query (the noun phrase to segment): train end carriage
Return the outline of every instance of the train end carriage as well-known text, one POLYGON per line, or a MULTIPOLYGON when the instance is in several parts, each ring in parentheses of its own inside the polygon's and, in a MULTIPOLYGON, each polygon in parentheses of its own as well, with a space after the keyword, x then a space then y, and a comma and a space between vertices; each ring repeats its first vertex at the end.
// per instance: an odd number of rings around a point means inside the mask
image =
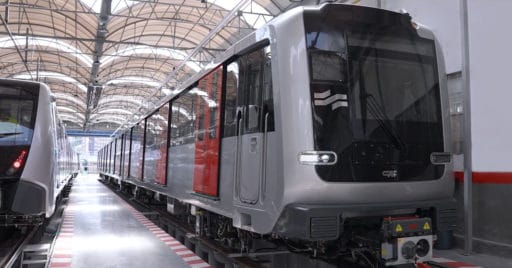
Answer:
MULTIPOLYGON (((165 100, 163 104, 123 135, 128 144, 121 149, 128 172, 122 176, 128 184, 168 200, 169 211, 173 213, 193 213, 197 221, 198 234, 212 235, 211 227, 242 230, 287 241, 297 241, 317 254, 348 251, 364 245, 387 266, 431 259, 434 236, 438 231, 448 231, 453 228, 454 186, 451 163, 447 94, 444 64, 439 45, 431 31, 411 20, 409 15, 365 7, 335 4, 325 4, 317 7, 302 7, 286 12, 229 48, 213 67, 184 83, 180 93, 165 100)), ((102 177, 111 178, 117 150, 114 142, 100 151, 102 177)))
POLYGON ((3 225, 35 223, 40 223, 54 213, 58 196, 73 174, 69 167, 72 160, 68 158, 72 148, 66 142, 65 132, 62 123, 58 119, 54 99, 47 85, 36 82, 6 79, 0 79, 0 147, 2 151, 0 158, 1 219, 3 225))

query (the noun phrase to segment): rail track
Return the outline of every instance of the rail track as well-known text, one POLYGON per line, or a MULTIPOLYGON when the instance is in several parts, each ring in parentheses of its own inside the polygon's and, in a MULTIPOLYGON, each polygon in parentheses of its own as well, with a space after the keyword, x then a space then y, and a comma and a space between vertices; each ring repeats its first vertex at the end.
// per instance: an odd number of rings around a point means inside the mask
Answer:
POLYGON ((226 246, 213 239, 208 239, 197 236, 194 229, 193 224, 186 224, 184 221, 167 212, 165 204, 160 204, 137 199, 127 192, 120 190, 118 185, 115 185, 103 180, 99 180, 115 193, 133 207, 139 211, 155 224, 168 233, 204 260, 214 267, 230 268, 245 267, 267 268, 272 267, 308 267, 331 268, 338 267, 318 259, 312 259, 282 247, 273 248, 262 245, 261 249, 256 252, 240 252, 226 246))
POLYGON ((1 234, 0 243, 0 267, 8 268, 13 267, 19 261, 24 247, 29 244, 29 243, 38 231, 40 227, 39 225, 30 225, 19 228, 9 227, 5 227, 0 230, 1 234))

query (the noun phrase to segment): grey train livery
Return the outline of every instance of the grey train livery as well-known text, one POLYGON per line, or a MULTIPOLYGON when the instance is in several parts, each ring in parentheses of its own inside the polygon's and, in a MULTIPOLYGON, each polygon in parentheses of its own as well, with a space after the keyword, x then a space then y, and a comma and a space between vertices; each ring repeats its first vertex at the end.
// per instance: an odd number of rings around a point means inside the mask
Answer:
POLYGON ((453 228, 453 197, 454 185, 450 149, 448 102, 444 63, 439 45, 431 31, 411 20, 410 15, 366 7, 337 4, 325 4, 320 6, 295 8, 281 15, 229 48, 214 66, 185 82, 179 94, 168 98, 161 105, 99 152, 100 176, 148 199, 163 200, 172 214, 195 218, 197 234, 218 240, 248 252, 254 251, 255 240, 264 239, 302 253, 331 260, 348 252, 358 252, 378 260, 383 266, 430 260, 436 234, 447 233, 453 228))
POLYGON ((0 79, 0 221, 0 225, 11 225, 40 224, 47 218, 53 215, 58 197, 71 178, 78 174, 78 156, 72 149, 68 141, 63 123, 58 117, 54 98, 47 85, 37 82, 6 79, 0 79))

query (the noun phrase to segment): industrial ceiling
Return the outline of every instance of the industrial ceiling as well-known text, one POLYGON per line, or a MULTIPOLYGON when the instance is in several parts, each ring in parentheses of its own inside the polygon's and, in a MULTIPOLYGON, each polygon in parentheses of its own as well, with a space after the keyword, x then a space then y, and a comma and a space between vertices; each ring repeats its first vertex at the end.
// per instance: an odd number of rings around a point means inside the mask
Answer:
POLYGON ((0 16, 3 25, 0 29, 0 77, 36 80, 47 83, 54 93, 60 117, 69 129, 88 131, 113 131, 129 125, 150 109, 161 99, 170 94, 176 94, 174 90, 180 82, 200 71, 216 56, 238 40, 281 13, 297 5, 315 4, 319 1, 260 0, 39 0, 4 0, 0 5, 0 16))

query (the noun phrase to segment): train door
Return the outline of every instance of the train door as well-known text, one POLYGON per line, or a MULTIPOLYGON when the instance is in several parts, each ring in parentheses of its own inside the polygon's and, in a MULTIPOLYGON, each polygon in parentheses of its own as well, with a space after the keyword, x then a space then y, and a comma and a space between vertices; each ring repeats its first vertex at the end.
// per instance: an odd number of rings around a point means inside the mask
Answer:
POLYGON ((239 77, 240 81, 238 86, 236 116, 237 138, 235 170, 237 194, 241 202, 252 204, 257 203, 262 190, 262 186, 266 175, 266 156, 267 144, 266 140, 269 123, 271 119, 271 110, 268 105, 268 101, 272 102, 272 91, 270 70, 270 54, 267 46, 247 54, 238 59, 239 77))
POLYGON ((196 118, 195 141, 194 178, 193 185, 193 190, 197 193, 215 197, 218 197, 219 160, 220 138, 220 111, 222 84, 222 65, 201 79, 198 83, 197 87, 190 91, 195 91, 196 97, 196 118))

